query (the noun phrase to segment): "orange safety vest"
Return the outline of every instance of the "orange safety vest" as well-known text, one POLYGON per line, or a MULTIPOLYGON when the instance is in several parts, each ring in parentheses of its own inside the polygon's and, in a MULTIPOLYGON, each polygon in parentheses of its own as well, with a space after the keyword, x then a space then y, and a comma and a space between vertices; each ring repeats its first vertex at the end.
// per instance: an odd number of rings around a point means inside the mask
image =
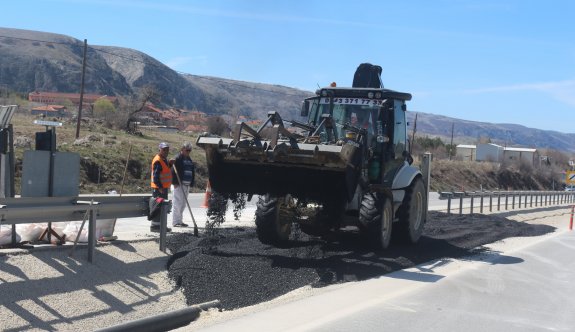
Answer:
POLYGON ((153 158, 151 166, 151 187, 155 189, 159 189, 157 185, 154 183, 153 178, 153 166, 155 162, 159 161, 162 167, 162 170, 160 176, 160 180, 162 184, 162 188, 168 188, 171 186, 172 182, 172 175, 171 171, 169 167, 158 154, 153 158))

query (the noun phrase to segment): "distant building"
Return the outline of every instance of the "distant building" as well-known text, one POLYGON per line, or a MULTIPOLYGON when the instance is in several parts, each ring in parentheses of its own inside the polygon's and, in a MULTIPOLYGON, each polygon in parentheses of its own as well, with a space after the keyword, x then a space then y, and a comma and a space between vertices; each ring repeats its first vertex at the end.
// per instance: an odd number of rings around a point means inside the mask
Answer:
POLYGON ((31 115, 37 115, 48 117, 69 117, 70 115, 65 106, 59 105, 46 105, 48 106, 43 106, 35 107, 31 109, 31 115))
POLYGON ((496 144, 489 143, 485 144, 478 144, 476 152, 476 161, 483 161, 498 162, 502 159, 504 152, 505 148, 496 144))
POLYGON ((471 161, 476 160, 476 146, 474 145, 467 145, 461 144, 456 146, 456 158, 466 161, 471 161))
POLYGON ((537 158, 537 150, 532 148, 503 147, 496 144, 488 143, 487 144, 469 145, 460 144, 456 146, 456 157, 461 160, 468 161, 476 160, 477 161, 499 162, 508 161, 523 161, 534 165, 534 162, 537 158))
MULTIPOLYGON (((33 102, 47 104, 64 104, 68 101, 72 103, 77 107, 80 103, 80 94, 74 93, 45 92, 35 91, 30 93, 29 92, 28 101, 33 102)), ((83 103, 94 104, 98 99, 103 98, 108 99, 114 106, 118 107, 118 101, 117 97, 103 95, 89 94, 83 94, 83 103)))
POLYGON ((504 160, 519 161, 527 162, 533 166, 537 149, 527 148, 521 148, 505 147, 504 150, 504 160))
POLYGON ((142 111, 139 112, 135 114, 135 117, 144 121, 150 119, 156 121, 162 121, 163 119, 164 111, 159 108, 148 102, 143 107, 142 111))

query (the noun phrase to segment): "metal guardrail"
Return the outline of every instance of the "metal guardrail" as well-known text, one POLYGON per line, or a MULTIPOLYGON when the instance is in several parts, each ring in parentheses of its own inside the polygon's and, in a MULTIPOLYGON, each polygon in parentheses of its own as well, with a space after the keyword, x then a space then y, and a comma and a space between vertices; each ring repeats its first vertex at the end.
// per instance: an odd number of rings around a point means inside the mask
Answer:
POLYGON ((447 200, 447 213, 451 214, 452 201, 454 198, 459 200, 459 214, 463 214, 463 199, 470 199, 469 209, 471 214, 474 214, 474 205, 475 199, 479 198, 479 213, 483 213, 483 208, 488 207, 490 213, 495 209, 500 212, 503 209, 508 211, 511 205, 511 210, 515 210, 516 206, 520 209, 525 208, 539 207, 573 203, 575 202, 575 192, 555 191, 490 191, 466 192, 440 192, 440 199, 447 200), (484 204, 487 197, 489 199, 488 203, 484 204))
MULTIPOLYGON (((0 224, 12 224, 12 241, 15 245, 15 224, 56 222, 85 220, 85 216, 89 214, 88 235, 88 261, 92 263, 96 240, 95 236, 97 219, 106 219, 148 216, 150 195, 134 196, 124 196, 120 197, 105 195, 96 195, 92 196, 66 197, 34 197, 0 198, 0 224)), ((171 204, 167 200, 167 204, 162 204, 160 216, 160 251, 166 252, 167 215, 171 204)))

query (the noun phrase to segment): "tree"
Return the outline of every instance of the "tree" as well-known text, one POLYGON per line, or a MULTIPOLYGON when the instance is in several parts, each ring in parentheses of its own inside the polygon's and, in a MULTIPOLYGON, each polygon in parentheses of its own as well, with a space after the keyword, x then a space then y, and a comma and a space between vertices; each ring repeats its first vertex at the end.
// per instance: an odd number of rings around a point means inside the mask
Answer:
POLYGON ((102 120, 106 127, 111 128, 118 127, 117 122, 117 117, 118 111, 117 113, 115 106, 108 99, 104 98, 99 98, 93 105, 92 109, 93 117, 102 120))
POLYGON ((141 112, 145 110, 145 105, 149 102, 158 100, 159 96, 158 90, 154 86, 150 85, 145 85, 139 92, 137 96, 133 96, 126 99, 121 99, 122 108, 125 109, 127 115, 126 118, 124 128, 127 132, 131 132, 132 122, 136 122, 136 115, 141 112))
POLYGON ((112 114, 116 111, 115 107, 112 102, 105 98, 99 98, 94 104, 93 110, 95 118, 96 117, 100 117, 104 118, 108 115, 112 114))

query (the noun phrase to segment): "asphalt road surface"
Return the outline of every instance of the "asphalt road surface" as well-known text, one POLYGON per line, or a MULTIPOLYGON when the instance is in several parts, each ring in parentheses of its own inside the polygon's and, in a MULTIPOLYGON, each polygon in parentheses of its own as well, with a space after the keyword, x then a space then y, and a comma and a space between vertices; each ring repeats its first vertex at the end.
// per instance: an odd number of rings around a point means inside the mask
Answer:
POLYGON ((575 246, 575 236, 568 232, 562 232, 530 246, 503 254, 494 252, 473 256, 461 261, 449 262, 438 260, 417 267, 388 274, 382 277, 344 287, 312 297, 306 298, 210 327, 206 331, 394 331, 459 331, 463 329, 468 332, 501 331, 572 331, 575 324, 573 309, 575 290, 575 263, 572 250, 575 246))
MULTIPOLYGON (((367 247, 360 237, 355 232, 342 232, 329 239, 312 238, 296 231, 293 239, 287 247, 279 248, 261 244, 258 240, 252 227, 232 227, 220 229, 215 237, 201 236, 197 238, 188 233, 175 234, 169 238, 168 248, 174 253, 168 264, 169 275, 184 294, 188 304, 201 303, 217 299, 221 301, 223 310, 233 310, 266 302, 306 286, 319 289, 329 286, 361 281, 369 281, 431 261, 463 259, 472 255, 491 253, 488 244, 514 237, 534 237, 552 233, 557 229, 551 225, 517 221, 517 211, 501 215, 449 215, 443 212, 431 211, 422 238, 417 245, 394 244, 388 250, 376 252, 367 247)), ((537 220, 537 215, 552 212, 555 208, 531 209, 529 220, 537 220)), ((344 307, 352 304, 343 302, 344 307)))

